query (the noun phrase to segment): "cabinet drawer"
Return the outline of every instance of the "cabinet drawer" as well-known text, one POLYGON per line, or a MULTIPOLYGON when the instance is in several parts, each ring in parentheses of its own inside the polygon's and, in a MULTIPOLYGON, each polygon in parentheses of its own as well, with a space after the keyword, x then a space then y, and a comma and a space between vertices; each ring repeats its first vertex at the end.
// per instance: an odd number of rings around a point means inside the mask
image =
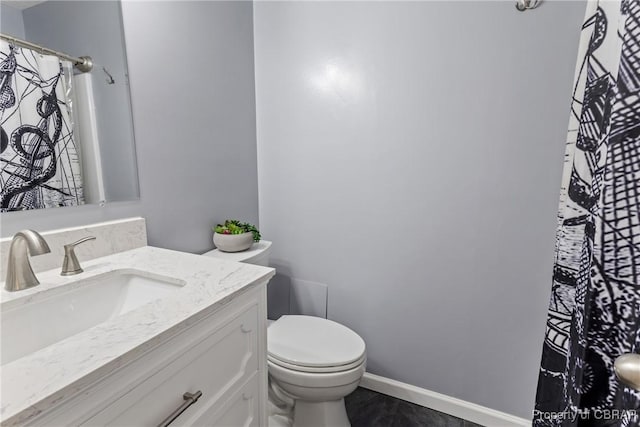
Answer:
POLYGON ((213 426, 220 427, 251 427, 259 425, 259 377, 260 373, 254 373, 250 380, 245 383, 241 389, 231 396, 228 400, 221 404, 217 405, 203 406, 199 412, 194 411, 189 417, 186 412, 174 422, 171 426, 198 427, 209 427, 213 426))
POLYGON ((200 412, 203 408, 225 400, 223 396, 228 396, 244 385, 247 381, 258 369, 257 351, 258 341, 258 308, 254 305, 214 333, 208 336, 127 393, 83 424, 87 426, 156 426, 183 403, 183 393, 201 391, 203 395, 177 419, 188 417, 189 413, 200 412))

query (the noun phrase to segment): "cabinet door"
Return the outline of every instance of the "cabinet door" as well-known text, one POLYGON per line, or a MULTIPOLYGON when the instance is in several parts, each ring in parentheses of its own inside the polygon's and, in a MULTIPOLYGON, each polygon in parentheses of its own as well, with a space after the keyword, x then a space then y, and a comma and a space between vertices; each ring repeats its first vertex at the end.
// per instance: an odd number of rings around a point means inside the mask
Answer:
POLYGON ((257 372, 259 364, 257 355, 258 339, 258 307, 253 305, 216 332, 204 339, 159 371, 83 424, 87 426, 156 426, 184 402, 183 397, 184 392, 202 392, 200 399, 188 408, 175 422, 184 417, 191 417, 225 401, 225 397, 235 393, 257 372))

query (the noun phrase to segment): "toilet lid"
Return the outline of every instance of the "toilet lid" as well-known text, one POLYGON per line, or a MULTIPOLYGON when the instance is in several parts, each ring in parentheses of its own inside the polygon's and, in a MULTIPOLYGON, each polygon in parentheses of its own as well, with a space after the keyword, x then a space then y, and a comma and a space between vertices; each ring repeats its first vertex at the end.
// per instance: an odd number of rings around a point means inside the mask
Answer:
POLYGON ((267 335, 269 356, 287 363, 300 366, 317 367, 342 366, 361 360, 365 353, 365 344, 361 337, 349 328, 333 321, 319 317, 291 315, 292 316, 284 316, 269 326, 267 335))

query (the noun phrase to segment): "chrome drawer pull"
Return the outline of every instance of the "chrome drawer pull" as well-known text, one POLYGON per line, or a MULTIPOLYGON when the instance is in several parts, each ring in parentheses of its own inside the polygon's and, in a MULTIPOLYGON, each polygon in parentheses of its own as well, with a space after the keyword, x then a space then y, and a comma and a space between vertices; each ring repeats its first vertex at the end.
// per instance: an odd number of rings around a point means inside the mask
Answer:
POLYGON ((202 391, 198 391, 194 393, 185 392, 183 395, 184 402, 175 410, 164 420, 157 427, 167 427, 179 416, 202 396, 202 391))

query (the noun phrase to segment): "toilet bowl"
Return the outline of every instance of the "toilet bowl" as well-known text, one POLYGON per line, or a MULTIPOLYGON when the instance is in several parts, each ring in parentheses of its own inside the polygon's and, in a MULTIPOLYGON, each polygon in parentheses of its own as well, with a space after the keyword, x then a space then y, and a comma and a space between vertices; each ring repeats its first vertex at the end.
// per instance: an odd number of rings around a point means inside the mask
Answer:
MULTIPOLYGON (((343 398, 356 389, 365 371, 366 363, 366 347, 361 337, 349 328, 331 320, 311 316, 295 315, 286 315, 271 323, 267 330, 268 370, 269 375, 270 399, 278 400, 274 407, 293 409, 293 414, 288 414, 285 418, 293 418, 293 427, 350 427, 343 398)), ((267 266, 271 242, 262 241, 255 244, 247 251, 236 253, 226 253, 215 250, 202 255, 229 260, 267 266)))
POLYGON ((344 397, 356 389, 364 373, 366 365, 365 343, 355 332, 340 324, 330 320, 316 317, 295 315, 282 317, 270 326, 267 334, 268 366, 272 387, 276 387, 294 400, 293 417, 293 427, 314 426, 331 426, 342 427, 350 426, 344 403, 344 397))

